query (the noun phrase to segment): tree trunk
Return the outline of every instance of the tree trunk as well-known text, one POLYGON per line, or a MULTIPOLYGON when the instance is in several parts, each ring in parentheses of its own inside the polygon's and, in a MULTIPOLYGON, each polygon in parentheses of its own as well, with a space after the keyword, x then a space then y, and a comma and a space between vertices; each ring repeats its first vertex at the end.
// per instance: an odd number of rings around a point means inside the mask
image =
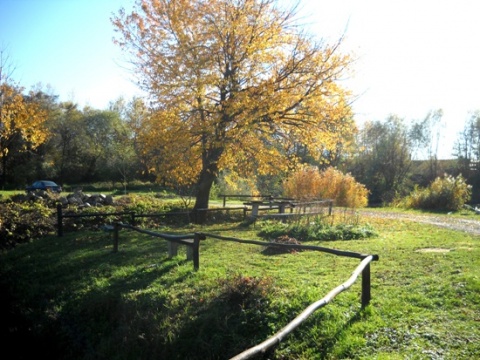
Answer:
POLYGON ((1 189, 3 190, 7 180, 7 157, 5 152, 2 148, 2 166, 1 180, 0 178, 1 184, 1 189))
POLYGON ((197 185, 196 199, 195 204, 193 210, 193 219, 195 223, 200 224, 205 223, 206 219, 206 211, 201 211, 201 209, 207 209, 209 205, 209 197, 211 188, 215 179, 217 175, 216 166, 210 166, 206 169, 203 169, 200 175, 197 185))

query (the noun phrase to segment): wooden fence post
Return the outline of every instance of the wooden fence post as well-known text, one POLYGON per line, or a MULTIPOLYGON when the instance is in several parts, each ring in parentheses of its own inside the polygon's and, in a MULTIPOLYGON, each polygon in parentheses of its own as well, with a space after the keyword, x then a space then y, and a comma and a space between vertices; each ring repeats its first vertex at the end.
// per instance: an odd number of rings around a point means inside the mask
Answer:
POLYGON ((131 212, 130 214, 131 218, 131 225, 134 226, 135 226, 135 212, 131 212))
POLYGON ((193 251, 194 245, 194 241, 192 238, 191 244, 193 245, 187 245, 186 248, 186 259, 188 260, 192 260, 192 262, 194 258, 193 251))
POLYGON ((332 215, 333 201, 332 199, 330 202, 329 200, 329 216, 330 216, 332 215))
POLYGON ((63 223, 62 210, 62 206, 61 204, 57 204, 57 235, 58 237, 62 237, 63 235, 63 223))
POLYGON ((115 223, 114 226, 113 243, 113 251, 114 253, 118 252, 119 233, 120 226, 118 223, 115 223))
POLYGON ((370 264, 368 264, 364 269, 362 272, 362 289, 361 298, 362 308, 364 308, 368 306, 370 302, 371 298, 371 279, 370 268, 370 264))
POLYGON ((193 251, 193 257, 194 269, 196 272, 199 268, 199 251, 200 241, 202 237, 200 234, 196 233, 194 234, 193 251))
POLYGON ((178 253, 178 248, 179 244, 176 242, 172 241, 168 241, 168 257, 171 258, 177 255, 178 253))

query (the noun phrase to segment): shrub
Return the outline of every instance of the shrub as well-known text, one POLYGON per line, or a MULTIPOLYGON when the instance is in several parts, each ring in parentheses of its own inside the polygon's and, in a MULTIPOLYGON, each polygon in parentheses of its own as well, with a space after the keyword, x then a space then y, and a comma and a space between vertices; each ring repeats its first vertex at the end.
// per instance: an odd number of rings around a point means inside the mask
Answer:
POLYGON ((446 210, 453 211, 460 210, 471 197, 471 186, 467 184, 462 175, 458 175, 456 178, 446 173, 443 178, 439 177, 434 180, 427 188, 421 188, 416 186, 409 196, 399 201, 398 206, 407 208, 431 210, 446 210))
POLYGON ((9 249, 14 247, 18 244, 30 242, 32 240, 54 232, 56 228, 56 219, 54 215, 55 210, 50 208, 42 201, 35 202, 18 203, 10 202, 0 204, 0 249, 9 249))
POLYGON ((376 231, 368 224, 364 225, 334 224, 328 224, 322 221, 317 221, 307 223, 298 223, 286 224, 278 222, 266 222, 261 225, 261 229, 258 233, 259 236, 266 239, 275 239, 286 235, 302 241, 321 240, 348 240, 368 238, 377 236, 376 231))
POLYGON ((219 284, 222 289, 220 299, 227 305, 232 308, 236 308, 239 307, 243 309, 259 307, 262 303, 266 301, 268 293, 271 291, 272 285, 272 279, 268 277, 257 277, 245 276, 238 273, 234 273, 224 279, 219 280, 219 284))
POLYGON ((341 206, 355 208, 367 206, 368 196, 368 191, 365 186, 359 183, 349 174, 344 174, 340 171, 332 167, 330 167, 320 173, 316 168, 308 167, 300 170, 296 172, 284 182, 284 196, 301 200, 324 199, 334 199, 337 206, 341 206))

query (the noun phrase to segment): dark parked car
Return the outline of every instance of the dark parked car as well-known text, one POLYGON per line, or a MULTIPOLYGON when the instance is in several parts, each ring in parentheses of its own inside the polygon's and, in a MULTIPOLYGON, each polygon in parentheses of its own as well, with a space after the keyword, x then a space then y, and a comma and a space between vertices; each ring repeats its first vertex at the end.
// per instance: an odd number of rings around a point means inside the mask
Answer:
POLYGON ((62 190, 61 186, 57 185, 55 182, 46 180, 39 180, 41 181, 36 181, 31 185, 25 188, 27 192, 38 190, 48 190, 54 192, 60 193, 62 190))

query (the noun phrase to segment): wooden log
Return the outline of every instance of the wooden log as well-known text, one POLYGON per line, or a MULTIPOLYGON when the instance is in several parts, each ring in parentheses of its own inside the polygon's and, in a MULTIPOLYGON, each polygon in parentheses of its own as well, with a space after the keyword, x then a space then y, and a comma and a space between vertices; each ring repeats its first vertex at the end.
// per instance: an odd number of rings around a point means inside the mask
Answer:
POLYGON ((114 226, 113 243, 113 251, 114 253, 118 252, 119 235, 120 225, 117 223, 115 223, 114 226))
POLYGON ((63 221, 62 210, 62 206, 63 205, 59 204, 57 206, 57 235, 58 237, 62 237, 63 235, 63 221))
POLYGON ((371 298, 371 281, 370 264, 368 264, 364 269, 362 272, 362 289, 361 300, 362 308, 364 308, 368 306, 370 302, 371 298))
POLYGON ((198 233, 195 233, 192 249, 193 261, 194 265, 194 269, 197 270, 199 269, 199 251, 200 241, 205 238, 204 236, 198 233))
POLYGON ((274 246, 276 247, 289 249, 296 250, 311 250, 323 252, 328 253, 339 256, 362 259, 372 256, 374 261, 378 261, 379 257, 378 255, 370 255, 353 252, 349 251, 339 250, 317 246, 311 245, 284 244, 280 243, 276 243, 254 240, 246 240, 229 237, 219 236, 215 234, 207 233, 201 233, 203 236, 222 240, 248 244, 258 245, 266 247, 274 246))
POLYGON ((192 245, 187 245, 186 250, 186 259, 189 260, 193 261, 194 257, 193 244, 193 238, 192 241, 192 245))

